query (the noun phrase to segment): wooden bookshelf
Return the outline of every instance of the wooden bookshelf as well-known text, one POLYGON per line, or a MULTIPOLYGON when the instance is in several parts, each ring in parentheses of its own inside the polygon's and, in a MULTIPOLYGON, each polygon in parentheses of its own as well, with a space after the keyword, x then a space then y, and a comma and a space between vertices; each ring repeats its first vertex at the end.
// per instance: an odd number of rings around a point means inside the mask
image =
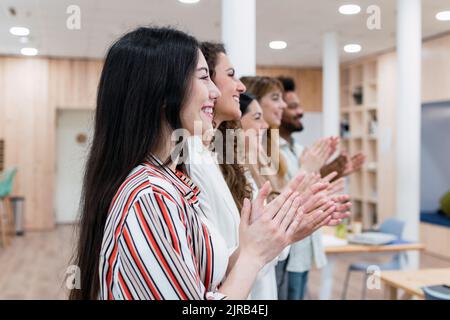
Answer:
POLYGON ((353 204, 352 220, 362 222, 363 228, 367 229, 372 227, 379 222, 378 211, 379 186, 378 181, 378 162, 379 158, 378 145, 378 112, 379 108, 378 101, 378 62, 376 58, 347 64, 341 68, 341 128, 342 148, 353 154, 361 151, 365 153, 367 158, 366 163, 362 170, 353 174, 349 178, 348 188, 353 204))

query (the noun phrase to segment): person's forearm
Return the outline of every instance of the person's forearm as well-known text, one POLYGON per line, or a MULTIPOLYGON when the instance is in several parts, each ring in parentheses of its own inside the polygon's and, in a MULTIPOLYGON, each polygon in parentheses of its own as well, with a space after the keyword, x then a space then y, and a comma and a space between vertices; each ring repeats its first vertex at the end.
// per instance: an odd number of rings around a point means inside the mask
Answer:
POLYGON ((339 163, 339 158, 336 158, 335 160, 330 163, 325 165, 321 167, 320 172, 320 174, 322 178, 335 171, 336 173, 337 171, 337 176, 333 178, 330 182, 332 182, 338 179, 343 176, 343 170, 340 164, 339 163))
POLYGON ((239 256, 240 251, 240 247, 238 246, 233 252, 230 256, 229 259, 227 268, 226 275, 228 275, 230 271, 231 271, 235 264, 239 256))
POLYGON ((247 298, 253 286, 256 279, 257 274, 261 269, 263 264, 253 257, 252 257, 241 252, 239 252, 233 266, 225 280, 219 290, 222 294, 226 295, 229 299, 234 300, 243 300, 247 298))

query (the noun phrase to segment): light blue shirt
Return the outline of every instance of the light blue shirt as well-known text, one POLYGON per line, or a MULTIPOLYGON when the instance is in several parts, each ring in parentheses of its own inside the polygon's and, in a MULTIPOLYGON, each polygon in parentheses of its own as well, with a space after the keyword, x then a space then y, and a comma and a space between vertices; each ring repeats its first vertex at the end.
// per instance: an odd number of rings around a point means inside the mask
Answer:
MULTIPOLYGON (((327 261, 322 242, 322 238, 320 230, 317 230, 316 232, 302 240, 291 245, 290 253, 287 268, 288 272, 303 272, 311 270, 314 263, 317 268, 321 268, 326 265, 327 261)), ((297 175, 300 168, 300 164, 299 159, 304 149, 304 148, 293 140, 291 145, 284 139, 280 137, 280 151, 287 163, 287 172, 286 177, 288 181, 297 175)))

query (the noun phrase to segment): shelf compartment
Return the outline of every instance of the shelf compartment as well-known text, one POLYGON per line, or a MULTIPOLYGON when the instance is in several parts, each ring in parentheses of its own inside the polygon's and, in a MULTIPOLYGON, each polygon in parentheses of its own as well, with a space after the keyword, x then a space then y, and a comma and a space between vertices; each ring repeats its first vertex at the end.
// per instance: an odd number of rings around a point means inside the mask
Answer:
POLYGON ((363 210, 363 228, 367 230, 373 228, 378 222, 377 215, 378 217, 377 206, 377 205, 373 203, 364 203, 363 210))
POLYGON ((354 112, 350 113, 350 120, 351 136, 354 137, 360 137, 363 135, 364 131, 364 125, 363 116, 362 112, 356 111, 358 112, 354 112))
POLYGON ((363 202, 360 200, 352 198, 351 200, 352 202, 352 206, 350 210, 351 212, 351 220, 354 221, 362 221, 363 219, 363 202))
POLYGON ((377 61, 375 60, 371 61, 370 61, 364 64, 364 83, 369 84, 376 84, 377 82, 378 75, 377 68, 378 68, 377 61))
POLYGON ((367 106, 376 105, 377 103, 377 87, 376 83, 371 83, 373 84, 365 84, 363 92, 364 92, 363 98, 364 104, 367 108, 367 106))
POLYGON ((354 138, 356 139, 351 139, 350 144, 350 151, 351 155, 358 153, 363 151, 363 139, 361 138, 354 138))
POLYGON ((378 178, 377 173, 376 171, 373 171, 369 172, 365 172, 365 188, 364 186, 365 194, 365 199, 367 199, 371 201, 372 202, 376 202, 378 198, 378 178))
POLYGON ((363 84, 363 66, 359 64, 357 65, 355 65, 350 68, 350 86, 353 88, 357 86, 362 86, 363 84))
POLYGON ((367 140, 366 161, 368 163, 377 163, 378 161, 378 144, 376 139, 369 139, 367 140))
POLYGON ((342 68, 341 71, 341 84, 344 88, 348 88, 350 85, 350 70, 347 68, 342 68))
POLYGON ((362 172, 357 172, 353 174, 349 177, 350 183, 350 197, 358 199, 362 199, 363 195, 364 195, 363 190, 363 179, 362 172))

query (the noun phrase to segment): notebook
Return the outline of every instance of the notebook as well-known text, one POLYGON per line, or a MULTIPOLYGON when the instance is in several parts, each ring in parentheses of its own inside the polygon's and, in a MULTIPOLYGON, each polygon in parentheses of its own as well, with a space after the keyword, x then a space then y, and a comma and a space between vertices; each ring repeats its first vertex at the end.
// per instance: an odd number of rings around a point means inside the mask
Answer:
POLYGON ((377 232, 365 232, 363 233, 354 235, 350 235, 348 236, 348 240, 350 243, 366 245, 385 245, 390 243, 396 240, 398 238, 394 235, 385 233, 377 232))

